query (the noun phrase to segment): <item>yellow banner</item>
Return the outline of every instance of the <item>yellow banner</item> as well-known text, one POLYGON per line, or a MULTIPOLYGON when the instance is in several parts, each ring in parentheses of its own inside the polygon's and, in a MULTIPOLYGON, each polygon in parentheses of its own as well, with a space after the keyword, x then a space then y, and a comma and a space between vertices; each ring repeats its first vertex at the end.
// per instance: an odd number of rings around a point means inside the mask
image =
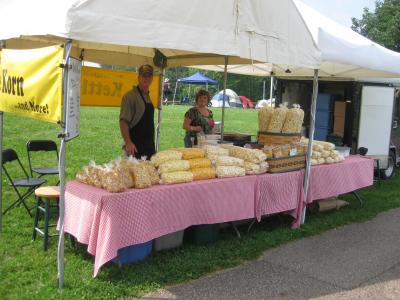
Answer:
MULTIPOLYGON (((138 73, 125 71, 121 71, 88 67, 83 67, 82 70, 80 103, 84 106, 113 106, 120 107, 123 95, 138 84, 138 73)), ((160 76, 154 76, 153 81, 150 87, 150 97, 154 107, 158 107, 159 99, 159 84, 160 76)))
POLYGON ((43 48, 26 50, 20 50, 2 49, 0 57, 1 74, 0 77, 0 111, 11 112, 54 123, 61 121, 62 103, 62 68, 60 68, 63 58, 63 49, 59 46, 52 46, 43 48))

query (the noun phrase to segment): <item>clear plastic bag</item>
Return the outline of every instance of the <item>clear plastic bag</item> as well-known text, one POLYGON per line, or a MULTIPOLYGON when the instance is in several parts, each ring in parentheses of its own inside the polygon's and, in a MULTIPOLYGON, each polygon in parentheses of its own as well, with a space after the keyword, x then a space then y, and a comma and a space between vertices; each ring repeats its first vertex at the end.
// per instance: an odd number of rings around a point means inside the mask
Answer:
POLYGON ((233 166, 217 166, 216 171, 217 176, 218 178, 235 177, 245 176, 246 174, 246 172, 244 168, 243 167, 233 166))
POLYGON ((134 180, 134 187, 139 189, 146 188, 150 187, 152 185, 150 175, 147 168, 145 164, 137 162, 133 164, 133 165, 130 169, 132 175, 134 180))
POLYGON ((257 149, 249 149, 241 147, 233 146, 229 149, 229 154, 234 157, 242 159, 249 162, 255 163, 259 163, 265 161, 267 158, 266 154, 262 151, 257 149))
POLYGON ((193 175, 193 180, 201 180, 212 179, 216 177, 216 173, 215 169, 209 167, 207 168, 199 168, 191 169, 190 171, 193 175))
POLYGON ((160 183, 163 184, 174 184, 181 183, 192 182, 193 180, 193 175, 191 172, 185 171, 179 171, 177 172, 165 173, 161 175, 161 178, 160 183))
POLYGON ((180 171, 185 171, 189 170, 190 166, 189 161, 185 160, 171 160, 160 165, 158 169, 158 172, 161 174, 180 171))
POLYGON ((151 162, 157 167, 165 162, 167 162, 173 160, 181 160, 182 158, 182 152, 174 150, 166 150, 158 152, 151 157, 151 162))
POLYGON ((182 154, 182 159, 185 160, 193 159, 198 158, 204 158, 205 156, 205 152, 203 149, 199 148, 180 148, 176 150, 180 151, 182 154))
POLYGON ((259 131, 264 132, 268 131, 268 129, 272 116, 274 112, 274 108, 272 107, 263 107, 259 110, 258 114, 259 130, 259 131))
POLYGON ((188 160, 190 167, 191 171, 192 169, 205 168, 210 168, 212 165, 211 160, 207 158, 194 158, 196 159, 192 159, 188 160))
POLYGON ((246 175, 252 175, 266 173, 268 169, 268 164, 267 162, 263 162, 259 164, 257 164, 249 162, 245 162, 245 167, 246 175))
MULTIPOLYGON (((113 193, 126 191, 127 187, 121 177, 126 176, 126 175, 122 169, 123 168, 114 168, 110 165, 106 165, 103 172, 102 173, 101 180, 103 188, 107 190, 108 191, 113 193)), ((129 172, 128 172, 127 176, 131 177, 130 176, 129 172)), ((129 181, 132 182, 132 180, 129 181)))
POLYGON ((276 133, 280 133, 282 130, 286 117, 287 111, 288 113, 288 109, 285 105, 281 105, 280 107, 275 109, 270 122, 268 126, 268 132, 276 133))
POLYGON ((143 160, 139 162, 143 164, 144 164, 147 169, 148 172, 150 177, 151 183, 153 185, 155 185, 159 184, 160 178, 158 173, 155 167, 150 161, 146 160, 143 160))
POLYGON ((244 167, 244 160, 239 158, 228 156, 219 156, 216 160, 216 165, 219 166, 233 166, 244 167))

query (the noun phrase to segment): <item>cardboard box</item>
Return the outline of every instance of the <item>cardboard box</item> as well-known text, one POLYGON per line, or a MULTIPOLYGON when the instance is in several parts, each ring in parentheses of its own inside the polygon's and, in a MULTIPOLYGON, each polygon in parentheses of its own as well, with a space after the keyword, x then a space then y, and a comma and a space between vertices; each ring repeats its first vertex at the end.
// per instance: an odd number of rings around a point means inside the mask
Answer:
POLYGON ((343 137, 344 135, 345 119, 344 115, 343 117, 335 116, 334 119, 334 124, 333 133, 338 136, 343 137))
POLYGON ((346 109, 346 102, 338 101, 336 101, 334 107, 334 116, 337 117, 345 117, 346 109))

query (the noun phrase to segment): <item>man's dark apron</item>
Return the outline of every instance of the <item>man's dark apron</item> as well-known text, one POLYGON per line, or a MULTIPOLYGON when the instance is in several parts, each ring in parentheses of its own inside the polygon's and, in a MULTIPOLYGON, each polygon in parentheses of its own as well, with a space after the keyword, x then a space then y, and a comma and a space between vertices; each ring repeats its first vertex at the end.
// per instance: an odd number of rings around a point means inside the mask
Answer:
POLYGON ((145 109, 142 117, 138 123, 134 127, 130 128, 129 132, 131 140, 135 145, 138 151, 135 155, 136 158, 140 158, 143 156, 147 156, 147 160, 151 158, 149 157, 155 153, 154 132, 154 108, 152 104, 146 102, 141 90, 138 86, 137 88, 140 94, 142 100, 145 106, 145 109))

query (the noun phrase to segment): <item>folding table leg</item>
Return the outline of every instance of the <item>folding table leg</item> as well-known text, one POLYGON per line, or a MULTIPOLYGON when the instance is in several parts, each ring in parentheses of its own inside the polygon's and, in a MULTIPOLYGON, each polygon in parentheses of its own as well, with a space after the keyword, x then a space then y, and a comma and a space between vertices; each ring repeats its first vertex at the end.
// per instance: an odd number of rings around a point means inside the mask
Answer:
POLYGON ((356 197, 360 204, 360 206, 363 206, 363 201, 359 195, 358 195, 356 191, 353 191, 352 194, 356 197))
POLYGON ((249 233, 253 225, 255 224, 256 220, 257 219, 254 219, 249 226, 247 230, 248 234, 249 233))
POLYGON ((234 230, 238 238, 242 238, 241 237, 239 230, 238 231, 236 224, 235 226, 234 222, 230 222, 230 223, 234 230))

